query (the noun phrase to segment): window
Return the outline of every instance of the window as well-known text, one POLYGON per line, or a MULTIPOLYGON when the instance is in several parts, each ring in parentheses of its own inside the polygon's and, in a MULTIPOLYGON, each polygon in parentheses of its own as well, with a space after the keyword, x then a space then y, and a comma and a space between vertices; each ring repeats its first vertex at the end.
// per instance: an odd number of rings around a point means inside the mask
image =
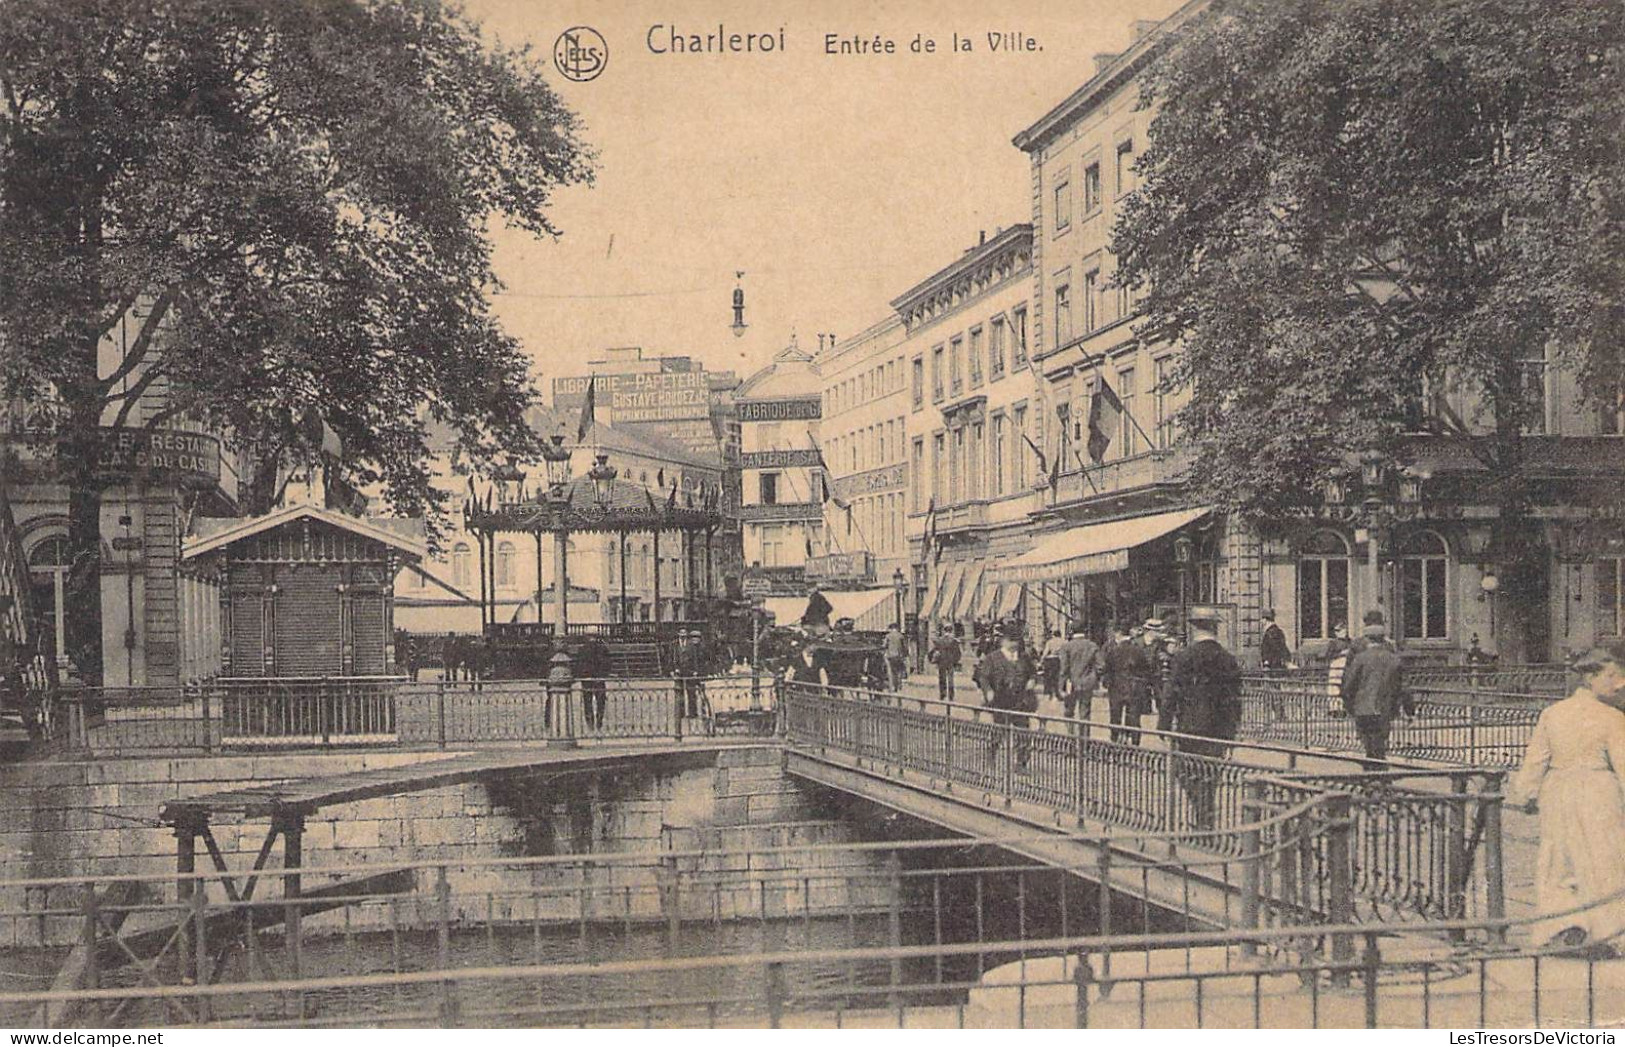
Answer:
POLYGON ((1100 209, 1102 201, 1101 192, 1100 165, 1098 161, 1087 166, 1084 172, 1083 181, 1084 211, 1086 215, 1091 215, 1100 209))
POLYGON ((991 433, 992 443, 989 456, 990 476, 990 496, 999 497, 1005 494, 1005 479, 1006 433, 1007 417, 1002 413, 993 415, 991 433))
POLYGON ((1055 312, 1056 344, 1057 348, 1068 343, 1073 335, 1070 286, 1065 283, 1057 285, 1055 292, 1055 312))
POLYGON ((1025 366, 1028 358, 1028 316, 1026 307, 1019 307, 1012 312, 1012 368, 1025 366))
POLYGON ((1025 404, 1019 404, 1013 408, 1012 419, 1012 436, 1011 441, 1013 490, 1019 491, 1027 485, 1027 459, 1028 449, 1026 445, 1028 409, 1025 404))
POLYGON ((1057 236, 1070 228, 1072 211, 1072 193, 1069 173, 1064 173, 1059 176, 1054 189, 1054 231, 1057 236))
POLYGON ((1348 547, 1340 535, 1329 531, 1319 531, 1311 535, 1301 550, 1298 569, 1299 640, 1330 639, 1338 625, 1347 627, 1349 618, 1349 590, 1350 564, 1348 547))
POLYGON ((946 466, 945 455, 946 439, 944 433, 938 432, 933 437, 932 486, 933 497, 939 506, 946 503, 946 466))
POLYGON ((966 466, 967 478, 966 497, 972 501, 983 497, 982 485, 985 439, 984 423, 976 422, 971 428, 966 466))
POLYGON ((971 329, 969 333, 969 339, 968 358, 971 388, 981 387, 983 380, 982 353, 983 328, 979 326, 971 329))
POLYGON ((922 409, 924 401, 924 360, 922 356, 913 357, 911 365, 911 389, 912 405, 915 410, 922 409))
POLYGON ((1116 175, 1117 195, 1121 196, 1135 189, 1134 180, 1134 153, 1132 140, 1127 140, 1118 144, 1116 151, 1116 175))
POLYGON ((452 556, 452 574, 453 584, 459 587, 469 586, 472 575, 472 551, 468 543, 460 542, 453 547, 452 556))
POLYGON ((964 344, 962 337, 954 337, 950 343, 950 365, 951 395, 958 396, 963 388, 963 366, 964 344))
POLYGON ((990 324, 988 350, 989 376, 990 380, 997 380, 1004 374, 1005 366, 1004 351, 1005 321, 1003 317, 993 318, 990 324))
POLYGON ((1057 459, 1049 463, 1053 468, 1058 462, 1060 471, 1067 471, 1070 461, 1070 452, 1072 444, 1073 422, 1072 407, 1070 403, 1059 403, 1056 408, 1058 438, 1053 445, 1056 449, 1057 459))
POLYGON ((918 512, 924 509, 922 494, 925 487, 924 456, 924 437, 916 437, 912 444, 912 463, 908 486, 911 493, 913 511, 918 512))
POLYGON ((940 344, 932 348, 932 380, 933 402, 939 402, 944 398, 945 358, 945 351, 944 346, 940 344))
POLYGON ((1085 274, 1083 288, 1083 310, 1082 319, 1084 332, 1092 332, 1098 327, 1097 303, 1099 291, 1099 269, 1094 269, 1085 274))
POLYGON ((1125 368, 1118 371, 1116 391, 1123 406, 1118 437, 1121 456, 1127 457, 1137 453, 1134 413, 1136 401, 1135 372, 1133 368, 1125 368))
POLYGON ((1597 560, 1595 566, 1596 586, 1596 634, 1600 637, 1613 637, 1625 635, 1625 616, 1621 612, 1622 596, 1625 592, 1625 558, 1610 557, 1597 560))
POLYGON ((33 548, 28 555, 28 566, 34 614, 38 617, 32 625, 42 637, 47 634, 54 636, 54 654, 59 663, 66 662, 66 609, 65 600, 67 580, 71 565, 68 540, 61 536, 53 536, 45 539, 33 548))
POLYGON ((1132 314, 1133 308, 1132 294, 1130 288, 1118 283, 1115 287, 1116 305, 1116 318, 1121 319, 1126 319, 1132 314))
POLYGON ((760 493, 759 505, 774 505, 779 503, 779 474, 772 472, 759 473, 760 493))
POLYGON ((1405 535, 1400 542, 1399 579, 1401 598, 1402 635, 1408 639, 1444 639, 1447 635, 1448 550, 1442 538, 1429 530, 1405 535))
POLYGON ((495 567, 495 585, 500 588, 512 588, 515 584, 516 549, 513 543, 509 541, 502 541, 496 546, 495 567))
POLYGON ((1171 357, 1163 357, 1154 362, 1153 414, 1154 426, 1153 433, 1157 448, 1165 449, 1172 447, 1176 436, 1175 417, 1171 390, 1167 388, 1173 367, 1171 357))
POLYGON ((786 526, 777 524, 765 524, 760 527, 761 564, 768 567, 785 565, 785 538, 786 526))
POLYGON ((952 431, 949 483, 949 499, 951 504, 957 504, 964 499, 965 491, 966 455, 966 429, 962 426, 952 431))

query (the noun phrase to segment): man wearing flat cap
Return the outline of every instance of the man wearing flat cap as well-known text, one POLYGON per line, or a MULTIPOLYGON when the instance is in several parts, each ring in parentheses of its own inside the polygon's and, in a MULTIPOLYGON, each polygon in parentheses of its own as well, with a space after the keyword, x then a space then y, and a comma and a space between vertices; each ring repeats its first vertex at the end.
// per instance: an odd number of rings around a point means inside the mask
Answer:
POLYGON ((1365 612, 1363 629, 1364 645, 1350 660, 1341 681, 1341 694, 1345 711, 1353 719, 1370 769, 1380 769, 1387 756, 1392 723, 1399 714, 1413 715, 1412 700, 1404 684, 1401 661, 1393 645, 1386 637, 1385 617, 1379 608, 1365 612))

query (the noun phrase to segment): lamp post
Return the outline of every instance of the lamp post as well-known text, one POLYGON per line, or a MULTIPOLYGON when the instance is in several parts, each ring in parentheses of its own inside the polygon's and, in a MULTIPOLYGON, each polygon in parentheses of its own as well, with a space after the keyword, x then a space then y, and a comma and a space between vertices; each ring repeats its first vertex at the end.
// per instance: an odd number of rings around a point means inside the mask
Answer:
POLYGON ((1194 555, 1194 542, 1189 536, 1181 534, 1174 540, 1174 551, 1175 561, 1178 566, 1180 601, 1180 628, 1183 642, 1188 645, 1189 635, 1186 623, 1188 613, 1187 606, 1188 599, 1187 584, 1187 577, 1194 555))
POLYGON ((894 570, 893 579, 896 612, 895 617, 897 626, 900 632, 903 626, 903 612, 906 577, 900 567, 894 570))
POLYGON ((550 442, 543 445, 541 453, 544 460, 549 485, 553 495, 557 496, 569 479, 570 449, 564 446, 564 434, 555 432, 551 438, 550 442))
MULTIPOLYGON (((1423 475, 1407 470, 1394 474, 1386 457, 1380 451, 1370 450, 1360 456, 1360 477, 1365 494, 1360 504, 1367 548, 1368 582, 1372 607, 1385 603, 1380 566, 1382 531, 1391 529, 1397 520, 1411 516, 1423 500, 1423 475)), ((1396 636, 1399 628, 1398 622, 1389 622, 1396 636)))
POLYGON ((608 464, 608 454, 599 452, 592 468, 588 471, 587 476, 593 481, 595 497, 600 508, 607 509, 612 503, 614 482, 618 475, 618 470, 608 464))

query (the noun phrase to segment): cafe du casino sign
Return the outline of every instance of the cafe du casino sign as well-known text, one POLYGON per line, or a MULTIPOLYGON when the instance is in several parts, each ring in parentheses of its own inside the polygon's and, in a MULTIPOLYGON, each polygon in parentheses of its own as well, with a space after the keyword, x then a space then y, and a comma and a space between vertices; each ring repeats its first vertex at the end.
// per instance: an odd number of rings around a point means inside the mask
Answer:
POLYGON ((211 435, 160 429, 154 430, 125 427, 104 429, 99 470, 104 475, 121 478, 143 475, 160 475, 180 480, 197 480, 216 484, 220 477, 221 443, 211 435))
POLYGON ((819 397, 795 399, 755 400, 741 401, 738 406, 739 420, 743 423, 815 420, 821 418, 822 402, 819 397))

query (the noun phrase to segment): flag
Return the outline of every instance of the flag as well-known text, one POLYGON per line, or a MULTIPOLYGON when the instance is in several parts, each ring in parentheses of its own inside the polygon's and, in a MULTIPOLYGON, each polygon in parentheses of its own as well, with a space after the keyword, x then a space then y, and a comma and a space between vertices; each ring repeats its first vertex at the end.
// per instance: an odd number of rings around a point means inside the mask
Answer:
POLYGON ((593 427, 595 423, 595 375, 589 378, 589 384, 583 404, 579 422, 577 440, 578 444, 584 441, 587 434, 593 427))
POLYGON ((1048 471, 1047 459, 1043 451, 1039 449, 1028 434, 1023 433, 1022 438, 1026 442, 1038 459, 1038 470, 1040 475, 1044 475, 1048 471))
POLYGON ((1087 449, 1090 458, 1097 463, 1102 462, 1112 440, 1112 435, 1120 426, 1125 410, 1120 399, 1103 377, 1097 383, 1096 389, 1090 400, 1087 449))
POLYGON ((940 551, 936 549, 936 509, 933 495, 928 504, 922 547, 922 553, 932 555, 934 561, 940 557, 940 551))
POLYGON ((1048 486, 1053 490, 1057 488, 1061 465, 1062 464, 1060 454, 1050 466, 1048 477, 1048 486))
POLYGON ((814 553, 812 543, 809 535, 804 534, 805 555, 809 559, 814 558, 814 553))
POLYGON ((650 511, 657 511, 657 506, 650 490, 646 487, 643 488, 650 511))
POLYGON ((661 487, 665 487, 665 481, 663 468, 661 469, 657 469, 657 486, 661 487))
POLYGON ((820 469, 829 470, 823 455, 821 447, 816 438, 809 433, 808 435, 809 441, 815 451, 817 464, 820 469))
POLYGON ((677 500, 678 490, 675 484, 671 489, 667 502, 666 508, 669 510, 675 508, 677 500))

